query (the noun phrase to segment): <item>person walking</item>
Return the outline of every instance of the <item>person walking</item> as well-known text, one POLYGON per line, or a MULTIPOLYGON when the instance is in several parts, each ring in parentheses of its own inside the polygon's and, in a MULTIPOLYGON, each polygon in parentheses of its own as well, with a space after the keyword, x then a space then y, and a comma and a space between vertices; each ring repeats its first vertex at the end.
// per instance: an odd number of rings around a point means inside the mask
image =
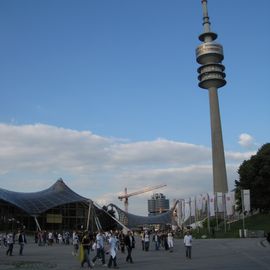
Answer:
POLYGON ((83 235, 82 242, 81 241, 82 249, 83 253, 81 258, 81 267, 84 267, 85 261, 87 264, 89 269, 93 267, 92 266, 90 262, 90 254, 91 242, 89 237, 89 233, 87 232, 83 235))
POLYGON ((169 252, 173 252, 173 248, 174 244, 173 239, 173 234, 170 230, 167 236, 167 240, 168 244, 169 252))
POLYGON ((51 230, 49 233, 48 231, 48 246, 52 246, 54 241, 53 242, 54 238, 53 233, 51 230))
POLYGON ((156 251, 159 250, 160 246, 161 238, 160 240, 160 235, 157 230, 156 232, 155 230, 154 236, 153 234, 153 239, 152 239, 155 244, 155 249, 156 251))
POLYGON ((121 231, 118 238, 119 238, 121 253, 125 253, 125 236, 123 232, 124 231, 121 231))
POLYGON ((145 230, 144 239, 144 246, 145 250, 144 248, 145 251, 149 251, 150 241, 150 237, 147 230, 146 232, 145 230))
POLYGON ((191 255, 192 241, 192 236, 188 230, 186 234, 184 237, 184 243, 186 251, 186 258, 187 258, 191 259, 191 255))
POLYGON ((8 248, 6 252, 6 255, 12 256, 13 254, 12 255, 13 250, 14 240, 14 236, 12 232, 10 232, 7 236, 7 244, 8 248))
POLYGON ((110 258, 108 264, 108 268, 112 268, 111 267, 113 263, 114 268, 118 269, 119 267, 117 265, 116 256, 119 242, 117 238, 116 237, 114 232, 113 231, 109 239, 109 248, 110 258))
POLYGON ((144 252, 145 248, 145 244, 144 233, 142 230, 141 235, 141 239, 142 249, 144 252))
POLYGON ((78 255, 79 245, 79 237, 76 231, 74 231, 72 236, 73 252, 72 251, 73 256, 77 256, 78 255))
POLYGON ((3 238, 2 233, 0 233, 0 248, 2 245, 2 240, 3 238))
POLYGON ((126 262, 128 262, 133 263, 133 259, 131 253, 132 255, 132 249, 134 246, 135 241, 134 236, 133 236, 131 231, 128 231, 127 235, 125 237, 125 246, 126 244, 128 254, 126 258, 126 262))
POLYGON ((25 245, 27 243, 26 238, 24 231, 19 231, 18 238, 18 242, 20 246, 19 255, 23 255, 24 244, 25 245))
POLYGON ((167 232, 164 231, 162 235, 162 240, 163 246, 166 251, 169 250, 168 241, 168 236, 167 232))
POLYGON ((266 238, 266 239, 270 244, 270 232, 268 232, 266 238))
POLYGON ((105 242, 105 236, 101 230, 99 230, 98 234, 96 236, 96 247, 97 251, 96 255, 93 259, 92 261, 93 265, 94 265, 97 258, 101 258, 103 266, 108 266, 105 263, 105 252, 104 248, 105 242))

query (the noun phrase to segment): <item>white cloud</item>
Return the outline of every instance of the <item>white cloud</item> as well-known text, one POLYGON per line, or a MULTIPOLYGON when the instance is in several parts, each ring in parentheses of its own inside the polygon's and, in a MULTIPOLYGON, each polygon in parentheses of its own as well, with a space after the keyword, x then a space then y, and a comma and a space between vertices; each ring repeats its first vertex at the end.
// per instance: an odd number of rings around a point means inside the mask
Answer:
POLYGON ((256 154, 256 151, 240 152, 235 152, 230 151, 226 152, 226 158, 227 162, 236 162, 236 161, 240 162, 244 160, 249 159, 252 155, 256 154))
MULTIPOLYGON (((0 187, 11 190, 26 192, 38 191, 49 187, 61 176, 69 187, 81 195, 92 199, 104 204, 112 202, 123 208, 123 203, 118 200, 117 196, 123 192, 125 187, 131 192, 143 189, 145 187, 166 184, 167 186, 155 191, 164 193, 171 201, 175 198, 184 198, 212 190, 212 172, 211 149, 203 146, 161 139, 141 142, 131 142, 98 136, 88 131, 78 131, 40 124, 32 125, 12 125, 0 124, 0 187)), ((231 189, 236 178, 236 171, 243 160, 250 157, 251 152, 242 153, 226 152, 228 181, 231 189)), ((147 200, 152 192, 130 197, 129 211, 138 214, 147 214, 147 200)))
POLYGON ((240 134, 238 143, 242 146, 245 147, 251 147, 255 145, 254 138, 250 135, 246 133, 241 133, 243 134, 240 134))

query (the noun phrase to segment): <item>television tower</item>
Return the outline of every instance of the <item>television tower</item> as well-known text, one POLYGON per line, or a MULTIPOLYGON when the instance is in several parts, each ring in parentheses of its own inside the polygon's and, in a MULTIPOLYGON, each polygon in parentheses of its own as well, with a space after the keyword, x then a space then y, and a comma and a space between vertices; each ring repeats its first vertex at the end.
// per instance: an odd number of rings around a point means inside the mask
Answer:
POLYGON ((196 48, 196 60, 201 65, 198 69, 199 77, 198 75, 199 82, 198 86, 204 89, 208 89, 209 95, 210 110, 211 128, 212 150, 213 178, 213 185, 214 193, 219 192, 226 193, 228 190, 227 178, 223 143, 221 123, 218 96, 218 88, 223 87, 226 83, 224 70, 225 68, 221 63, 224 58, 222 45, 215 42, 217 34, 211 31, 210 26, 211 24, 209 20, 207 6, 207 0, 202 0, 203 14, 203 24, 204 32, 199 36, 199 40, 204 42, 196 48))

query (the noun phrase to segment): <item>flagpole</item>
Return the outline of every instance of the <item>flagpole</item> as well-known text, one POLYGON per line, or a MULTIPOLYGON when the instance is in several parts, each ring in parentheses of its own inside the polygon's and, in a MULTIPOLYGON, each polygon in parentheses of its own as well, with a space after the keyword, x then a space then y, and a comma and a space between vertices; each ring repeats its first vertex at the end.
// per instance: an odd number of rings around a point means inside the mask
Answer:
POLYGON ((226 221, 227 223, 226 214, 226 193, 225 193, 222 195, 223 199, 222 197, 223 201, 223 205, 224 217, 224 232, 226 233, 227 232, 226 221))
POLYGON ((207 213, 208 225, 207 223, 208 227, 208 231, 210 237, 210 200, 208 192, 207 194, 207 213))
POLYGON ((190 223, 190 227, 192 223, 191 222, 191 216, 192 218, 191 213, 191 196, 189 199, 189 208, 190 214, 189 212, 190 216, 189 219, 190 223))
POLYGON ((195 195, 194 199, 194 203, 195 213, 195 224, 196 230, 198 233, 197 222, 197 217, 198 219, 197 214, 197 204, 196 199, 197 199, 195 195))
POLYGON ((215 207, 214 205, 215 211, 216 225, 216 229, 218 232, 218 224, 219 226, 218 221, 218 193, 216 192, 214 196, 216 197, 214 197, 215 203, 215 207))

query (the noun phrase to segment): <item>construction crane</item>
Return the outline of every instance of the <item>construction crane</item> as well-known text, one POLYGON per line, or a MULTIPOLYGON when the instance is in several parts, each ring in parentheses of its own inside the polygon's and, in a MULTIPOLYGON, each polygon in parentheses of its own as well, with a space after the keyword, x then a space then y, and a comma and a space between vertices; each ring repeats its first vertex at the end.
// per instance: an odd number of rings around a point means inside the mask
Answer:
POLYGON ((142 190, 140 190, 135 192, 129 193, 127 193, 127 188, 125 188, 124 195, 118 196, 118 199, 122 201, 123 199, 124 201, 125 211, 128 212, 128 198, 132 196, 138 195, 144 193, 166 186, 166 184, 161 184, 163 185, 159 185, 151 187, 147 187, 142 190))

